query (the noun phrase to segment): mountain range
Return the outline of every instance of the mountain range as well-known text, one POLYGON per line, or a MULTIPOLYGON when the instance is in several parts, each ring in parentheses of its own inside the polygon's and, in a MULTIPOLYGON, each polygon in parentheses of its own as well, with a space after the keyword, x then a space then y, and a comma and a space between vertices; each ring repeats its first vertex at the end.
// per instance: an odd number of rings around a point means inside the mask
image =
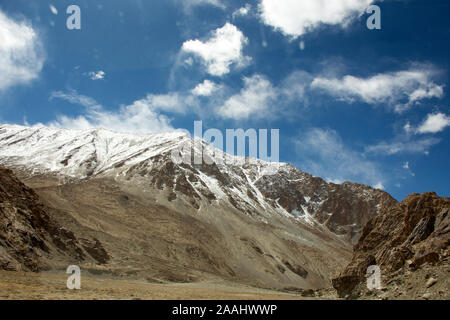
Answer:
MULTIPOLYGON (((287 163, 272 163, 247 158, 243 163, 228 161, 222 164, 201 164, 179 163, 173 159, 172 152, 193 141, 188 134, 181 132, 142 135, 117 133, 103 129, 73 130, 36 126, 0 125, 0 164, 13 170, 15 175, 37 194, 46 214, 58 225, 72 232, 75 239, 83 239, 78 247, 84 252, 83 267, 95 273, 104 273, 119 277, 133 277, 150 281, 190 282, 198 280, 221 278, 264 288, 322 288, 331 286, 331 279, 337 276, 351 260, 353 245, 357 243, 367 222, 385 209, 397 204, 396 200, 384 191, 360 184, 347 182, 340 184, 330 183, 306 173, 287 163)), ((80 259, 56 246, 53 250, 44 251, 32 269, 63 268, 69 258, 79 263, 80 259), (65 256, 65 259, 52 259, 53 255, 65 256)), ((202 141, 189 155, 194 157, 205 152, 221 152, 202 141)), ((16 261, 16 269, 31 269, 26 264, 16 261)))

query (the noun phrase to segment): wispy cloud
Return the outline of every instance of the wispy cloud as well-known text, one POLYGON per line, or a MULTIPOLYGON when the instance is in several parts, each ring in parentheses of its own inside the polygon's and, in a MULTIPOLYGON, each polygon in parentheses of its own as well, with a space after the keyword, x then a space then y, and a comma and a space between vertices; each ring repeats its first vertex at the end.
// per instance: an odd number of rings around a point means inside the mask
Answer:
POLYGON ((37 33, 30 24, 24 21, 16 21, 9 18, 0 10, 0 92, 8 88, 15 85, 28 83, 33 80, 38 78, 39 74, 42 69, 44 62, 44 55, 41 41, 37 33))
POLYGON ((208 5, 223 9, 227 8, 221 0, 175 0, 180 3, 181 3, 186 10, 189 10, 197 6, 203 6, 208 5))
POLYGON ((347 75, 341 78, 336 78, 316 77, 310 87, 318 89, 347 102, 362 101, 369 104, 387 104, 394 108, 394 110, 400 112, 405 110, 424 99, 436 98, 440 98, 444 96, 443 86, 435 83, 433 79, 436 75, 434 67, 424 68, 418 69, 412 69, 401 71, 386 73, 382 73, 366 78, 347 75))
POLYGON ((100 70, 95 72, 94 71, 90 72, 89 71, 86 75, 92 80, 99 80, 104 79, 104 78, 106 74, 104 71, 100 70))
MULTIPOLYGON (((440 143, 441 139, 433 137, 419 137, 423 134, 432 134, 437 133, 443 130, 448 126, 450 126, 450 117, 442 113, 430 113, 422 123, 416 127, 409 122, 403 126, 404 132, 396 135, 391 141, 382 141, 374 145, 367 146, 365 150, 367 153, 383 155, 410 154, 429 154, 432 147, 440 143)), ((410 163, 406 162, 403 168, 408 169, 410 163)))
POLYGON ((385 179, 379 166, 374 162, 368 159, 363 151, 357 151, 347 146, 336 131, 317 128, 312 128, 304 134, 294 139, 295 145, 299 159, 300 168, 317 176, 319 176, 331 182, 357 181, 383 189, 385 183, 385 179))
POLYGON ((402 168, 411 176, 414 177, 415 175, 414 171, 413 173, 410 167, 409 161, 407 161, 403 164, 402 168))
POLYGON ((392 141, 383 141, 379 143, 374 145, 368 146, 365 149, 367 153, 377 154, 384 155, 407 154, 412 154, 416 153, 429 154, 431 147, 439 143, 441 140, 437 138, 426 138, 414 139, 408 136, 400 136, 402 137, 397 137, 392 141))
POLYGON ((239 17, 243 17, 247 16, 250 12, 251 8, 251 5, 247 3, 248 4, 244 4, 246 5, 236 10, 232 13, 232 18, 235 19, 239 17))
POLYGON ((78 104, 86 108, 93 109, 100 109, 101 105, 96 102, 93 98, 79 94, 75 91, 71 90, 66 92, 60 91, 56 91, 52 92, 50 96, 50 100, 56 99, 60 99, 65 100, 73 104, 78 104))
POLYGON ((51 12, 55 15, 59 14, 58 13, 58 11, 54 5, 50 4, 49 7, 51 12))

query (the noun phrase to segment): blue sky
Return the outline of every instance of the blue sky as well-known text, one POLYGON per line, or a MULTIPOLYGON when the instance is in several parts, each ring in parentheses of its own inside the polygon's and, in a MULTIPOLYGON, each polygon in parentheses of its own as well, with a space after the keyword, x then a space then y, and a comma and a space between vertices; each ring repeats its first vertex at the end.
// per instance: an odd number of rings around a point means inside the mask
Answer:
POLYGON ((448 82, 450 47, 450 2, 409 0, 393 1, 349 0, 345 1, 283 0, 232 1, 220 0, 126 0, 52 1, 0 0, 0 122, 77 128, 104 127, 115 131, 158 132, 182 128, 192 131, 194 120, 202 120, 204 128, 280 129, 280 160, 292 163, 305 171, 334 182, 353 181, 383 188, 399 200, 414 192, 435 191, 442 196, 450 196, 450 172, 448 165, 450 150, 450 116, 448 82), (364 10, 373 3, 381 8, 381 30, 369 30, 365 24, 369 16, 364 10), (81 8, 81 30, 68 30, 66 8, 73 3, 81 8))

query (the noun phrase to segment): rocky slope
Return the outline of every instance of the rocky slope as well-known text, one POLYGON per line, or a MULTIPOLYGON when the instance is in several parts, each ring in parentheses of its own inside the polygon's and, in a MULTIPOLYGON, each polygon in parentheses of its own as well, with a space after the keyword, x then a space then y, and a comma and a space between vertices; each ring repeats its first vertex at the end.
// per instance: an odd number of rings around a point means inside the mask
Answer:
MULTIPOLYGON (((379 215, 371 219, 364 228, 361 237, 354 248, 354 255, 352 261, 339 276, 333 280, 333 285, 340 296, 358 297, 367 293, 365 281, 367 266, 378 265, 381 269, 385 286, 386 296, 397 287, 398 295, 401 295, 400 285, 409 282, 410 290, 415 290, 416 294, 427 294, 417 289, 431 287, 436 283, 426 283, 435 274, 440 273, 441 283, 432 288, 442 292, 434 297, 449 298, 449 261, 450 253, 449 249, 450 237, 450 198, 441 198, 432 192, 421 194, 412 194, 396 206, 382 210, 379 215), (417 274, 422 274, 422 282, 418 285, 411 282, 417 274)), ((410 298, 418 298, 417 295, 410 298)), ((428 291, 429 296, 433 295, 428 291)))
MULTIPOLYGON (((6 125, 0 125, 0 163, 12 168, 27 185, 34 188, 48 208, 50 215, 60 224, 85 239, 98 239, 110 257, 105 267, 100 268, 92 264, 85 266, 96 272, 105 272, 119 276, 131 276, 152 281, 194 281, 211 277, 218 277, 262 287, 281 289, 294 287, 307 289, 327 287, 349 261, 351 254, 351 244, 357 241, 366 222, 384 208, 394 205, 396 201, 385 192, 354 183, 332 184, 303 172, 289 164, 265 162, 253 159, 243 159, 224 154, 225 164, 201 164, 179 163, 173 159, 173 151, 193 142, 189 136, 180 132, 145 135, 118 134, 105 130, 92 130, 80 131, 6 125)), ((184 154, 186 158, 220 152, 201 142, 194 144, 191 154, 184 154)))
POLYGON ((50 217, 36 193, 17 179, 11 170, 0 167, 0 269, 9 270, 26 270, 37 271, 46 266, 46 259, 61 258, 66 261, 78 262, 89 259, 89 256, 97 257, 102 255, 104 263, 107 255, 102 250, 101 243, 87 239, 78 240, 72 232, 62 227, 50 217))

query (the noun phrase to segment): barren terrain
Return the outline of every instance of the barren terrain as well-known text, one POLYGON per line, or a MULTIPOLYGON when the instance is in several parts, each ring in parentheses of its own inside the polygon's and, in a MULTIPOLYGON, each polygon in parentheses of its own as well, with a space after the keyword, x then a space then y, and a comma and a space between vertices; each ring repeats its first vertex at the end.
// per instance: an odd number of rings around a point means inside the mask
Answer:
POLYGON ((69 290, 66 286, 67 276, 64 272, 54 273, 48 273, 14 272, 0 271, 0 300, 9 299, 23 299, 42 300, 51 299, 92 300, 99 299, 103 300, 116 299, 136 300, 134 299, 157 300, 263 300, 277 300, 306 299, 298 295, 254 288, 222 281, 212 282, 204 282, 184 284, 179 283, 165 284, 150 283, 145 281, 109 279, 91 275, 81 276, 81 290, 69 290))

